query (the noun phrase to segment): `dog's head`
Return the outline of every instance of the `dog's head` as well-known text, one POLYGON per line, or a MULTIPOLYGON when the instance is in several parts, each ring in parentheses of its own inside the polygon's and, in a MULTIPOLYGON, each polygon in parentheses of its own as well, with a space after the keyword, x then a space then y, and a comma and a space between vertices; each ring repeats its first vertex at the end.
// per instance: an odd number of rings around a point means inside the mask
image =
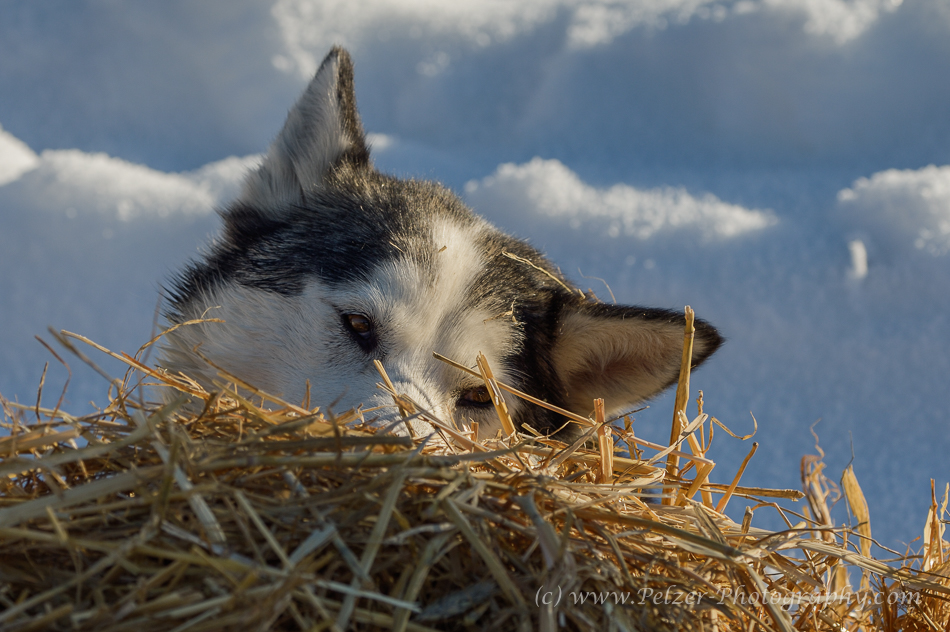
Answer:
MULTIPOLYGON (((224 320, 179 328, 167 336, 161 363, 210 386, 218 371, 193 351, 253 385, 294 402, 302 402, 309 387, 312 403, 343 408, 390 406, 378 416, 395 416, 392 398, 375 386, 381 380, 373 361, 381 360, 397 390, 437 415, 496 428, 495 412, 482 380, 433 358, 433 351, 473 367, 477 353, 484 353, 497 379, 554 404, 587 416, 596 397, 605 398, 609 412, 621 412, 658 393, 677 380, 683 340, 684 316, 664 310, 607 305, 585 298, 533 247, 501 232, 470 211, 455 195, 438 184, 393 178, 375 171, 355 104, 352 63, 344 49, 333 49, 290 114, 259 168, 247 177, 241 194, 224 212, 224 231, 204 260, 186 269, 173 288, 169 319, 174 323, 205 316, 224 320)), ((565 420, 539 407, 509 397, 508 407, 516 424, 526 423, 543 432, 554 432, 565 420)), ((697 366, 718 347, 722 339, 711 325, 697 320, 693 362, 697 366)))

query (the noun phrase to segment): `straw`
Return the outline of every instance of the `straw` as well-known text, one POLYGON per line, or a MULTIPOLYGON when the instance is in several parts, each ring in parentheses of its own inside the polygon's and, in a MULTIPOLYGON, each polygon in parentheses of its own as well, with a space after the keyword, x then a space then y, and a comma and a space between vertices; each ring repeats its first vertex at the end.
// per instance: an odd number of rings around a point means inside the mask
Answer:
MULTIPOLYGON (((603 402, 596 402, 594 420, 566 410, 562 413, 585 430, 571 446, 528 430, 500 440, 465 434, 403 394, 381 371, 383 389, 403 405, 404 421, 431 425, 445 440, 390 435, 364 420, 360 409, 334 415, 288 403, 222 373, 220 390, 209 393, 185 376, 172 376, 72 334, 62 340, 87 343, 130 367, 124 380, 110 380, 107 406, 95 414, 76 418, 61 409, 2 401, 7 436, 0 438, 0 630, 147 632, 241 630, 393 630, 418 632, 453 629, 552 630, 562 629, 775 631, 946 629, 950 618, 950 545, 943 539, 950 488, 931 487, 931 511, 913 522, 926 526, 918 549, 876 560, 865 500, 854 470, 846 470, 841 483, 853 515, 854 530, 832 522, 830 507, 838 487, 826 477, 823 453, 802 459, 803 491, 756 487, 745 470, 757 443, 739 464, 722 463, 703 430, 717 424, 707 402, 691 422, 677 400, 674 435, 668 446, 634 438, 629 418, 621 428, 606 423, 603 402), (762 513, 775 511, 791 528, 776 533, 756 525, 762 513), (161 384, 168 403, 150 402, 140 376, 161 384), (750 502, 739 522, 724 513, 737 495, 750 502), (710 479, 724 467, 737 473, 728 483, 710 479), (857 591, 848 584, 848 572, 857 569, 863 578, 857 591), (808 507, 779 507, 805 497, 808 507)), ((561 409, 497 381, 486 362, 444 361, 485 380, 494 399, 502 391, 525 400, 518 405, 561 409)))
MULTIPOLYGON (((693 339, 695 334, 694 321, 694 313, 690 306, 685 306, 685 319, 684 340, 678 381, 676 390, 670 444, 674 445, 679 441, 682 430, 682 419, 685 415, 687 402, 689 398, 689 381, 692 358, 693 339)), ((667 459, 667 471, 671 477, 677 476, 679 467, 678 455, 670 454, 667 459)), ((671 502, 668 498, 667 503, 671 502)))

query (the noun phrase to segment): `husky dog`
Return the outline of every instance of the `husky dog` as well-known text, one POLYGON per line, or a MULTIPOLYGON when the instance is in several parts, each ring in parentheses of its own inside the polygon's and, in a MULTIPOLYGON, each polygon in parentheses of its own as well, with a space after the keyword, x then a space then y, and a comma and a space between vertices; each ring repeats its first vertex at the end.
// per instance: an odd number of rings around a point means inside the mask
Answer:
MULTIPOLYGON (((375 386, 381 380, 373 361, 380 359, 398 392, 445 420, 452 418, 463 427, 474 420, 492 436, 500 425, 483 381, 434 358, 433 351, 473 367, 477 353, 484 352, 496 378, 533 396, 583 415, 590 414, 594 398, 605 398, 608 414, 625 411, 676 382, 682 351, 684 316, 667 310, 604 304, 582 294, 537 250, 489 225, 440 184, 394 178, 375 171, 355 102, 352 61, 346 51, 335 47, 327 56, 257 169, 248 175, 239 196, 223 213, 224 231, 201 262, 192 264, 174 282, 167 318, 173 324, 204 317, 224 320, 177 328, 166 336, 160 363, 170 371, 185 373, 209 389, 218 371, 202 358, 255 386, 297 404, 310 392, 313 403, 341 409, 388 406, 393 414, 377 412, 383 421, 398 418, 392 397, 375 386)), ((550 435, 565 427, 565 418, 515 397, 506 402, 514 422, 550 435)), ((698 365, 717 349, 722 340, 713 326, 697 320, 693 362, 698 365)), ((561 438, 578 433, 568 425, 561 438)))

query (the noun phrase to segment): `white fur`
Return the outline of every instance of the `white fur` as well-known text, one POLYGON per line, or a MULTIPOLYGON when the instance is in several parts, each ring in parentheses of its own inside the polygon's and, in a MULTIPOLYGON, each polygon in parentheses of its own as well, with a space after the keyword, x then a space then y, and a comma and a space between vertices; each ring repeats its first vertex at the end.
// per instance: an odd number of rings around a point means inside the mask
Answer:
MULTIPOLYGON (((480 422, 482 437, 499 429, 494 409, 466 409, 466 415, 456 415, 454 400, 460 390, 480 386, 480 381, 431 357, 434 351, 474 367, 477 352, 484 352, 497 378, 504 381, 511 375, 501 360, 522 334, 511 320, 487 311, 462 307, 466 291, 485 262, 472 244, 475 230, 438 222, 430 233, 435 281, 408 256, 377 266, 369 278, 335 289, 313 278, 301 294, 290 297, 237 285, 227 285, 202 302, 211 309, 206 316, 226 321, 184 327, 170 334, 163 365, 194 378, 209 388, 217 378, 217 371, 190 351, 200 342, 199 352, 216 364, 257 387, 295 403, 303 402, 309 379, 312 403, 342 411, 360 406, 384 406, 388 409, 374 413, 387 422, 398 414, 389 395, 375 387, 381 380, 371 359, 342 328, 340 313, 365 313, 376 323, 385 369, 397 389, 443 419, 454 417, 465 426, 470 418, 480 422)), ((428 435, 432 427, 420 422, 415 430, 428 435)), ((511 400, 508 408, 514 413, 520 403, 511 400)))

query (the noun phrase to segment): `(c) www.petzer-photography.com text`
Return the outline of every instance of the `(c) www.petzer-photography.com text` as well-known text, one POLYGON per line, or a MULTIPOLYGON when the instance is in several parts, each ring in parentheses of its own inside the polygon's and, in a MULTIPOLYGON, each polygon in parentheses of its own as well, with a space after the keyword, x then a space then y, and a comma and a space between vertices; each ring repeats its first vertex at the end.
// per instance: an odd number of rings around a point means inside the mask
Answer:
POLYGON ((558 606, 565 598, 571 606, 585 603, 623 605, 639 605, 654 604, 696 606, 703 602, 720 604, 731 603, 746 606, 763 605, 767 603, 780 606, 823 603, 858 603, 865 606, 868 599, 873 599, 875 603, 901 606, 919 603, 920 597, 919 593, 894 591, 887 594, 853 593, 810 594, 769 592, 765 594, 740 590, 724 589, 714 593, 695 591, 684 591, 671 587, 660 589, 644 587, 634 591, 563 591, 559 586, 552 590, 545 590, 543 586, 536 591, 535 600, 536 606, 558 606))

